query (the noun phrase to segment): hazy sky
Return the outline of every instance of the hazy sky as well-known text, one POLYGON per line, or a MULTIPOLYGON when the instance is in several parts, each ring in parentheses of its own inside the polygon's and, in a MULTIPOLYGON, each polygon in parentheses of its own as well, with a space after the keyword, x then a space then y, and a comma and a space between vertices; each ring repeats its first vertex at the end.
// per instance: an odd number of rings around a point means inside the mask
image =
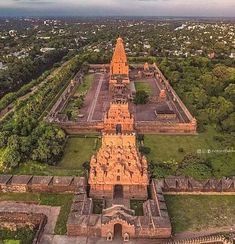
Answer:
POLYGON ((0 0, 0 15, 67 15, 93 15, 97 16, 104 15, 139 15, 144 16, 146 15, 155 16, 226 16, 235 17, 235 0, 0 0))

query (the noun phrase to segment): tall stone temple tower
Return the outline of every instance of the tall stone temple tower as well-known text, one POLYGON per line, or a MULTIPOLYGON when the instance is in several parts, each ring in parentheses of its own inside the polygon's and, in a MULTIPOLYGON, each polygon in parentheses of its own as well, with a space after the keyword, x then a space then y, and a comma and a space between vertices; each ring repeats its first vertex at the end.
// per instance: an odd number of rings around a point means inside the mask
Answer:
POLYGON ((122 38, 118 38, 115 50, 113 56, 110 68, 110 79, 109 86, 115 89, 111 89, 113 99, 110 103, 110 107, 104 118, 104 128, 102 136, 102 145, 97 154, 93 156, 90 162, 90 177, 89 175, 90 193, 90 197, 119 198, 128 198, 147 199, 148 174, 147 173, 147 161, 144 155, 143 157, 138 150, 136 143, 136 136, 134 128, 134 116, 130 113, 128 101, 123 91, 129 82, 129 68, 122 38))
POLYGON ((123 39, 119 37, 117 40, 116 45, 112 59, 110 67, 110 79, 109 83, 110 87, 110 90, 119 89, 124 89, 126 85, 127 85, 130 83, 129 76, 129 67, 125 50, 124 46, 123 39))

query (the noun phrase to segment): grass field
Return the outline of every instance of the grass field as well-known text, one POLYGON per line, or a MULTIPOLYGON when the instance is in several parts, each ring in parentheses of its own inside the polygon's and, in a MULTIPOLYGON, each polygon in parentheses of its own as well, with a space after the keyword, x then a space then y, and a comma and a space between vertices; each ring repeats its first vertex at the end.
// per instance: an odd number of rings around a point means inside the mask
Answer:
POLYGON ((20 165, 20 167, 13 170, 9 173, 24 175, 22 174, 37 175, 46 175, 69 176, 82 176, 84 172, 82 165, 85 161, 90 161, 91 156, 95 153, 100 146, 100 140, 97 135, 88 135, 86 139, 84 136, 73 136, 68 138, 67 142, 65 147, 64 154, 60 162, 56 166, 52 166, 45 164, 30 161, 26 163, 20 165))
POLYGON ((68 104, 66 106, 63 110, 63 113, 67 114, 70 120, 76 121, 78 117, 79 113, 79 109, 83 106, 83 98, 91 87, 92 83, 94 80, 94 74, 88 74, 90 75, 86 75, 83 80, 83 83, 78 86, 74 94, 69 100, 68 104))
POLYGON ((215 176, 221 177, 222 176, 228 176, 235 175, 235 153, 208 153, 208 150, 223 149, 220 144, 212 139, 216 134, 215 130, 210 126, 207 131, 194 136, 195 135, 144 135, 144 145, 152 150, 147 156, 149 161, 152 160, 157 163, 163 161, 176 160, 177 162, 181 161, 186 154, 193 153, 198 155, 198 156, 211 159, 212 165, 215 171, 215 176), (180 148, 184 150, 181 152, 180 148))
POLYGON ((83 83, 81 85, 80 84, 76 90, 75 95, 78 95, 82 93, 87 93, 87 92, 90 88, 94 79, 94 74, 89 74, 84 76, 83 83), (79 94, 76 94, 77 93, 79 94))
POLYGON ((66 234, 67 229, 66 225, 72 202, 73 196, 72 194, 63 194, 39 193, 1 193, 0 196, 0 201, 33 201, 37 202, 41 205, 56 206, 60 206, 61 208, 60 213, 58 217, 55 229, 55 234, 60 234, 58 235, 66 234))
POLYGON ((152 94, 152 90, 151 85, 147 82, 149 81, 143 82, 145 81, 141 81, 139 82, 135 82, 135 85, 136 91, 144 91, 150 95, 152 94))
POLYGON ((86 161, 90 161, 92 155, 96 152, 99 147, 100 143, 100 139, 97 137, 86 137, 88 138, 80 137, 70 137, 67 142, 65 149, 64 155, 61 161, 59 162, 58 167, 66 169, 82 169, 82 164, 86 161))
POLYGON ((198 231, 202 230, 206 231, 208 228, 228 226, 231 226, 235 224, 235 196, 204 196, 200 195, 196 196, 181 196, 165 195, 165 198, 167 205, 174 233, 185 231, 198 231))

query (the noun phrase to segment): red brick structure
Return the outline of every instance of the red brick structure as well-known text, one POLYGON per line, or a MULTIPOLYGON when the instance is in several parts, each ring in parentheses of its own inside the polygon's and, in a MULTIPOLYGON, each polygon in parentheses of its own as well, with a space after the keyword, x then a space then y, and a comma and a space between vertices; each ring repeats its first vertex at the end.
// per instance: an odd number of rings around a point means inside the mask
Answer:
POLYGON ((120 128, 122 132, 132 132, 134 129, 134 118, 132 114, 130 114, 129 110, 128 103, 124 101, 125 102, 114 102, 114 101, 110 103, 110 107, 107 113, 105 114, 103 126, 103 130, 107 132, 109 131, 113 132, 117 130, 119 125, 119 130, 120 128))
POLYGON ((122 38, 118 38, 110 66, 110 80, 109 82, 110 86, 110 90, 117 89, 122 89, 126 87, 130 82, 129 77, 129 67, 126 54, 125 51, 124 44, 122 38))
POLYGON ((124 91, 126 87, 126 80, 129 80, 129 69, 122 39, 118 38, 115 50, 111 64, 110 91, 113 99, 110 105, 109 109, 104 118, 102 138, 102 144, 97 154, 92 156, 90 163, 89 183, 90 187, 90 191, 89 196, 95 199, 102 199, 107 205, 99 216, 92 214, 92 202, 85 196, 81 198, 86 207, 81 208, 81 202, 74 202, 68 224, 68 234, 73 235, 98 235, 106 238, 111 241, 118 231, 125 242, 132 238, 168 238, 171 234, 171 226, 167 213, 161 214, 166 208, 165 204, 161 209, 160 205, 164 203, 164 199, 162 195, 160 204, 157 191, 155 185, 149 186, 147 163, 145 156, 141 155, 136 144, 136 134, 134 128, 134 119, 129 110, 128 100, 127 95, 124 91), (144 200, 143 208, 144 212, 144 216, 136 216, 135 211, 130 209, 130 199, 144 200), (148 195, 148 188, 151 188, 152 194, 152 199, 148 195), (114 76, 116 79, 118 74, 117 84, 114 81, 114 76), (81 219, 84 219, 82 226, 80 224, 81 219), (89 217, 85 222, 87 214, 89 217))

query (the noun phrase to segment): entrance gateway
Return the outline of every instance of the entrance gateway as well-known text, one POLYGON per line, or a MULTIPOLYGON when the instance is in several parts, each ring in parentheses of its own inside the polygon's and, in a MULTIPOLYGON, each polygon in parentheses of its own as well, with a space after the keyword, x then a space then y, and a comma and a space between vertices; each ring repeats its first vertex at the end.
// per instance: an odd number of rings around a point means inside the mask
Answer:
POLYGON ((115 224, 114 227, 114 240, 121 240, 122 238, 122 225, 120 224, 115 224))

